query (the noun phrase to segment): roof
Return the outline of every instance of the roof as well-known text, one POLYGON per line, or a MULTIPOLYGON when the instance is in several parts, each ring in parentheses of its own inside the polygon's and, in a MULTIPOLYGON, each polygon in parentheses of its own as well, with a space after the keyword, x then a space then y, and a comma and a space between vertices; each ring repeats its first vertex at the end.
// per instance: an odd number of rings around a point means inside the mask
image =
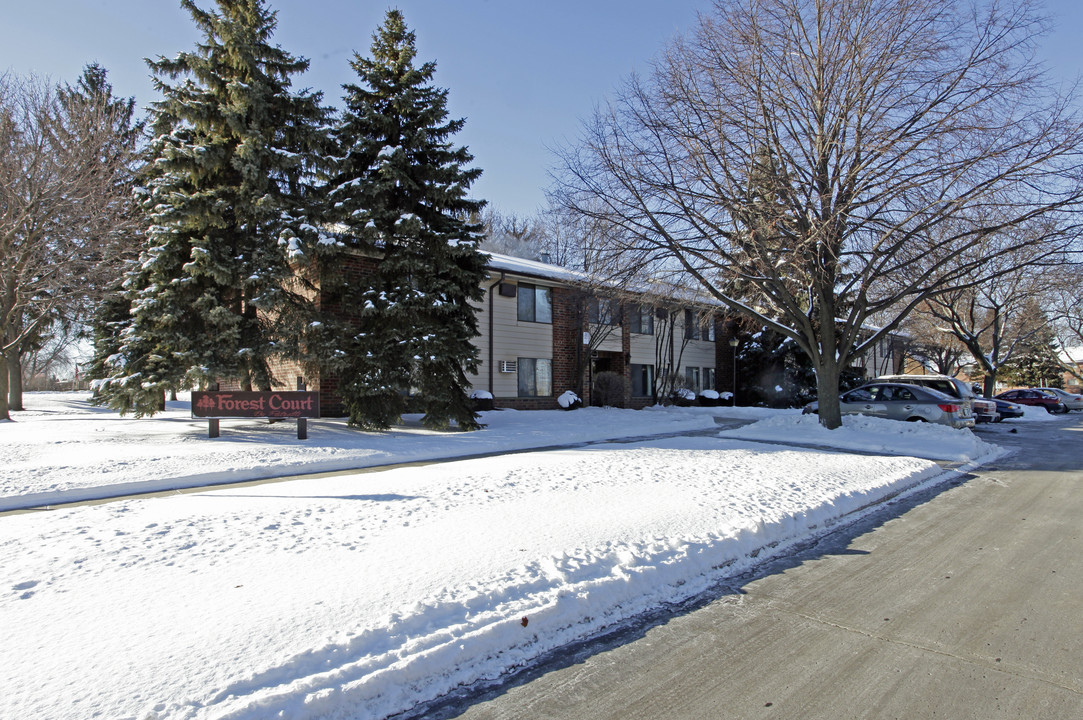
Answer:
POLYGON ((637 281, 634 286, 621 286, 620 282, 594 277, 585 272, 551 264, 488 251, 482 251, 488 257, 487 266, 490 270, 501 271, 518 275, 572 284, 580 283, 597 288, 608 286, 618 290, 622 290, 651 299, 662 299, 701 306, 724 307, 722 303, 703 292, 692 284, 682 286, 667 282, 655 281, 637 281))
POLYGON ((547 263, 486 251, 482 252, 488 256, 487 266, 492 270, 508 272, 516 274, 567 282, 587 282, 590 278, 586 273, 547 263))

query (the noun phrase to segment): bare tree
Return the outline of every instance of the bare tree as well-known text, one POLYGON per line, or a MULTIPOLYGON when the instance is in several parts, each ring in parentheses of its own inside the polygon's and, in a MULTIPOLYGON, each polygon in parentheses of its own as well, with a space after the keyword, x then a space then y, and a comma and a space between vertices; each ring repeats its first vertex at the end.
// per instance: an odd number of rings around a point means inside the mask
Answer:
POLYGON ((620 228, 613 226, 602 217, 589 215, 570 210, 558 204, 553 204, 540 216, 542 253, 551 263, 599 277, 612 275, 603 268, 606 259, 595 250, 610 244, 611 240, 606 237, 608 233, 619 232, 620 228))
POLYGON ((899 328, 903 346, 903 353, 923 367, 944 375, 954 375, 959 369, 968 351, 955 335, 943 329, 942 324, 929 315, 921 312, 919 306, 918 310, 904 320, 899 328))
MULTIPOLYGON (((58 323, 46 328, 46 334, 36 342, 29 343, 26 349, 22 352, 20 365, 22 386, 31 389, 53 389, 53 379, 72 374, 77 368, 77 361, 74 349, 80 333, 79 326, 69 323, 58 323)), ((15 374, 11 372, 11 382, 15 385, 15 374)), ((9 409, 16 409, 14 405, 9 409)))
POLYGON ((1060 268, 1053 288, 1046 296, 1046 308, 1059 348, 1058 361, 1064 371, 1083 383, 1083 298, 1080 294, 1080 288, 1083 288, 1083 265, 1067 265, 1060 268))
POLYGON ((542 260, 544 230, 541 223, 537 218, 520 216, 513 213, 505 214, 490 208, 482 214, 481 220, 485 228, 485 238, 480 247, 484 251, 500 253, 532 260, 542 260))
POLYGON ((52 84, 33 77, 22 79, 9 74, 0 78, 0 419, 9 419, 9 365, 16 367, 29 339, 41 337, 50 323, 70 321, 71 309, 87 297, 88 289, 104 286, 118 271, 113 259, 119 251, 117 238, 126 235, 129 188, 116 178, 127 171, 130 156, 115 132, 118 109, 102 101, 71 102, 52 84))
POLYGON ((1031 55, 1045 25, 1033 2, 964 4, 939 0, 719 0, 688 37, 673 41, 647 78, 633 78, 586 126, 581 146, 564 151, 558 194, 564 206, 621 227, 608 247, 626 271, 671 272, 699 285, 725 305, 794 340, 810 358, 817 373, 820 419, 827 428, 841 425, 838 392, 840 373, 930 296, 981 284, 1004 269, 988 259, 1011 256, 1024 246, 1040 247, 1037 258, 1061 250, 1076 231, 1083 149, 1083 125, 1048 82, 1031 55), (1040 237, 1003 231, 1038 218, 1044 223, 1040 237), (871 315, 888 317, 872 334, 864 326, 871 315))
MULTIPOLYGON (((999 370, 1011 362, 1018 349, 1049 324, 1039 299, 1051 290, 1055 271, 1043 271, 1041 262, 1032 263, 1016 255, 993 258, 989 263, 1006 266, 1003 274, 995 274, 985 282, 971 287, 954 288, 932 296, 916 310, 923 315, 939 330, 953 335, 965 348, 984 377, 984 396, 992 397, 999 370)), ((1029 255, 1036 248, 1028 247, 1023 251, 1029 255)))

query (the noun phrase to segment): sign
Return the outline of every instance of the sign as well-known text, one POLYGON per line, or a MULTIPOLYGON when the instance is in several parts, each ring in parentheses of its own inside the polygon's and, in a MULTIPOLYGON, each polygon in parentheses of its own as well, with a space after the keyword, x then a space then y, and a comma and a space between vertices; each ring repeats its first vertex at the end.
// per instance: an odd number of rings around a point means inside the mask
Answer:
POLYGON ((319 393, 314 391, 281 391, 259 392, 233 391, 192 391, 192 417, 206 419, 221 418, 320 418, 319 393))

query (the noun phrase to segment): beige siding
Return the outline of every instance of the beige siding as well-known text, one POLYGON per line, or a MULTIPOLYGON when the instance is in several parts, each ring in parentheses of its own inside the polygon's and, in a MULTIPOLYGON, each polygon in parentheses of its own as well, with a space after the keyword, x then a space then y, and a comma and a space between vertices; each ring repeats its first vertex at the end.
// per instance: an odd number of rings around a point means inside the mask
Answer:
POLYGON ((687 345, 684 351, 681 364, 682 368, 687 366, 700 367, 714 367, 715 363, 715 342, 696 340, 689 340, 687 345))
MULTIPOLYGON (((516 397, 518 393, 518 378, 516 373, 500 373, 499 368, 501 360, 516 361, 519 357, 553 359, 552 341, 553 327, 551 323, 522 322, 517 319, 518 311, 517 298, 500 296, 497 292, 492 298, 493 308, 494 363, 493 384, 494 397, 516 397)), ((489 389, 489 299, 487 295, 479 308, 477 325, 481 334, 476 340, 481 360, 478 376, 466 376, 475 389, 489 389)), ((490 278, 486 285, 486 290, 499 279, 498 275, 490 278)), ((537 286, 552 286, 543 282, 530 282, 537 286)), ((507 277, 506 282, 517 284, 516 280, 507 277)))
POLYGON ((618 326, 600 328, 600 333, 607 333, 601 343, 594 349, 598 351, 609 352, 609 351, 618 352, 622 351, 622 328, 618 326))
MULTIPOLYGON (((677 318, 673 342, 673 359, 676 364, 675 372, 682 378, 686 377, 686 369, 690 367, 699 368, 701 386, 705 385, 707 374, 703 371, 716 368, 716 342, 696 339, 684 339, 683 315, 677 318)), ((656 342, 662 342, 661 336, 632 333, 630 337, 631 364, 643 364, 655 366, 655 377, 660 379, 669 363, 669 351, 668 346, 662 354, 663 361, 659 364, 657 359, 656 342)))
MULTIPOLYGON (((478 374, 466 376, 475 389, 489 390, 490 287, 495 289, 492 299, 492 331, 494 339, 493 358, 494 367, 492 392, 496 398, 513 398, 518 396, 518 373, 500 373, 500 361, 516 361, 520 358, 543 358, 550 359, 554 357, 552 324, 518 321, 518 298, 500 296, 494 286, 500 279, 500 274, 490 274, 485 286, 486 298, 476 304, 479 334, 475 340, 480 361, 478 374)), ((676 372, 684 377, 686 367, 715 368, 715 342, 699 340, 684 340, 683 315, 677 318, 675 333, 675 355, 680 357, 676 372)), ((657 377, 665 368, 657 366, 655 345, 660 341, 660 336, 631 333, 629 338, 630 364, 654 365, 657 377)), ((622 327, 609 329, 609 334, 596 350, 604 352, 622 352, 622 327)), ((505 277, 504 282, 517 285, 521 282, 536 286, 557 287, 557 283, 540 280, 505 277)))
POLYGON ((656 362, 656 343, 660 339, 655 335, 648 335, 636 333, 630 333, 630 351, 632 364, 641 364, 654 365, 656 362))

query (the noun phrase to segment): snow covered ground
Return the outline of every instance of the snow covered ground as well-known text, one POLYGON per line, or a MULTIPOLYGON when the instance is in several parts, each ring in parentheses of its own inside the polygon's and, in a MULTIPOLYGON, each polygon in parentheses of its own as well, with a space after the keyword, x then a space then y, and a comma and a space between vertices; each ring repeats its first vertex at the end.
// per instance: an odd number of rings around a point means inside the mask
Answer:
POLYGON ((207 440, 205 423, 191 420, 183 402, 155 420, 131 420, 91 408, 82 396, 31 394, 15 422, 0 424, 0 501, 12 507, 139 491, 619 438, 715 428, 714 415, 762 421, 707 436, 654 439, 326 476, 0 516, 0 667, 5 668, 0 717, 25 718, 381 718, 478 680, 496 678, 558 647, 586 638, 668 603, 681 602, 732 575, 857 516, 876 503, 944 477, 944 469, 926 458, 982 463, 1000 452, 968 431, 856 418, 831 434, 795 412, 721 408, 486 413, 487 429, 473 434, 435 433, 409 426, 389 433, 358 433, 334 421, 310 421, 310 441, 297 441, 294 425, 223 421, 222 438, 207 440), (753 442, 738 436, 885 453, 881 457, 753 442))
POLYGON ((537 414, 507 410, 485 414, 486 431, 475 433, 439 433, 422 428, 417 415, 404 427, 385 433, 364 433, 348 428, 342 419, 309 420, 309 440, 297 441, 295 421, 268 424, 265 420, 222 420, 220 439, 207 438, 207 420, 192 420, 189 400, 168 403, 167 411, 150 419, 134 419, 88 405, 85 394, 29 393, 26 397, 27 411, 14 414, 16 422, 0 425, 0 510, 30 506, 274 477, 289 473, 306 474, 634 436, 712 428, 716 426, 710 414, 661 410, 644 413, 590 409, 572 412, 556 411, 537 414))

